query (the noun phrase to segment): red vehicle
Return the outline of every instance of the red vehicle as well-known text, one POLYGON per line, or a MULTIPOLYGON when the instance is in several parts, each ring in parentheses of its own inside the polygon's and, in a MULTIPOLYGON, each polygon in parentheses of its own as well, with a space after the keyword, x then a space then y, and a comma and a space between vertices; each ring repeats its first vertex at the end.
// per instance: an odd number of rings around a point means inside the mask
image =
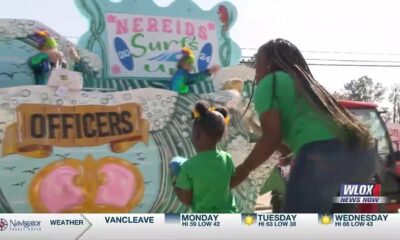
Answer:
POLYGON ((400 151, 394 151, 390 136, 385 123, 381 117, 380 113, 377 109, 378 105, 366 102, 346 101, 340 101, 341 104, 355 115, 362 122, 367 125, 371 134, 377 141, 378 152, 380 157, 379 166, 377 170, 378 180, 382 185, 382 195, 387 197, 390 203, 385 205, 386 212, 397 212, 400 207, 400 151))

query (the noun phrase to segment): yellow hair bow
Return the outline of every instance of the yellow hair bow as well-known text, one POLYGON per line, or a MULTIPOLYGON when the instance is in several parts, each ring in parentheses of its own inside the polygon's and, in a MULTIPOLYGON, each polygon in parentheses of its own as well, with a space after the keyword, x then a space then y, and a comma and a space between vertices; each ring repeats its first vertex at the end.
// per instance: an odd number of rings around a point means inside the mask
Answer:
POLYGON ((225 124, 228 125, 229 125, 230 119, 230 117, 228 116, 224 118, 225 124))
POLYGON ((197 110, 193 109, 192 111, 192 115, 193 119, 198 119, 200 116, 200 114, 197 110))
MULTIPOLYGON (((198 119, 200 117, 200 113, 195 109, 192 110, 192 115, 193 119, 198 119)), ((228 125, 230 121, 230 117, 228 116, 224 118, 224 121, 226 125, 228 125)), ((212 107, 211 107, 207 110, 210 111, 216 111, 216 108, 212 107)))

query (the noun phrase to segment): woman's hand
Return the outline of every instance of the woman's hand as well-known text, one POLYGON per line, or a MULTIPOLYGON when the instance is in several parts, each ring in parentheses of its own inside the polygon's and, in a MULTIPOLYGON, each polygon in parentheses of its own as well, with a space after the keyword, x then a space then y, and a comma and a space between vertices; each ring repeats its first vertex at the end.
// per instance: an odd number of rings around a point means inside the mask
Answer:
POLYGON ((285 166, 290 165, 294 157, 293 158, 293 153, 291 151, 286 145, 282 144, 281 143, 279 147, 278 145, 277 151, 280 152, 281 157, 280 155, 278 166, 285 166))

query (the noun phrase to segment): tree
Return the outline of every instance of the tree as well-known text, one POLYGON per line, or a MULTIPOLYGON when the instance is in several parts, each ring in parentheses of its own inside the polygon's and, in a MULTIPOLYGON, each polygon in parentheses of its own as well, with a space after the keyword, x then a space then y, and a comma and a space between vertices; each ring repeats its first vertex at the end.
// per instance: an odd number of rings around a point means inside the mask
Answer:
POLYGON ((392 86, 391 90, 389 94, 389 102, 391 103, 392 107, 392 115, 391 120, 392 118, 393 123, 400 122, 400 85, 397 84, 397 85, 392 86))
POLYGON ((384 98, 384 93, 386 92, 386 88, 380 83, 375 83, 370 77, 364 76, 356 80, 352 80, 349 82, 344 84, 344 91, 340 94, 349 100, 359 101, 372 102, 381 102, 384 98))
POLYGON ((379 109, 377 110, 379 111, 382 118, 385 122, 389 122, 392 121, 392 114, 388 107, 382 107, 379 109))

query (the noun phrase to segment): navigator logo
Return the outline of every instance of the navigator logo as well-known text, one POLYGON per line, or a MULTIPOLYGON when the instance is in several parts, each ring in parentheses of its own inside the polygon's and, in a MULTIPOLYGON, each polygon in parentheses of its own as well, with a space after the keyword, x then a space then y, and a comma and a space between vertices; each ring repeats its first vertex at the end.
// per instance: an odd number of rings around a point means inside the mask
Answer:
POLYGON ((7 229, 8 225, 8 224, 7 220, 6 220, 2 218, 0 218, 0 231, 3 231, 7 229))
POLYGON ((31 220, 18 220, 12 219, 10 220, 9 221, 9 231, 41 231, 41 221, 31 220))

